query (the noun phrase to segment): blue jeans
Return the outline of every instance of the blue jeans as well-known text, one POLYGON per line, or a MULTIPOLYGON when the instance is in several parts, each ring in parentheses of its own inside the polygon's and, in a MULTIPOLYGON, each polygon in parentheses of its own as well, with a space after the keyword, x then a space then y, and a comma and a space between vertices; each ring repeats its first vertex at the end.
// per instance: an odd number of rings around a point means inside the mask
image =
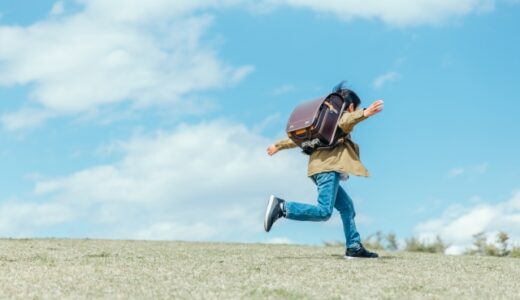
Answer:
POLYGON ((311 177, 317 186, 318 192, 318 196, 317 205, 312 205, 294 202, 285 202, 286 218, 289 219, 303 221, 327 221, 332 215, 333 208, 337 209, 341 215, 347 248, 358 248, 360 245, 360 236, 356 228, 355 221, 355 212, 352 200, 340 185, 340 174, 336 172, 322 172, 311 177))

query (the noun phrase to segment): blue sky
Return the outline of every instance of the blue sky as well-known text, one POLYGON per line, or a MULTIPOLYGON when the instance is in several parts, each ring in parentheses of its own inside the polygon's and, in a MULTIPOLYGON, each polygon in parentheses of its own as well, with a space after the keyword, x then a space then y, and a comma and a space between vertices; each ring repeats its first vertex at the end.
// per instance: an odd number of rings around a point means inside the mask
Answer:
POLYGON ((306 176, 306 157, 294 149, 269 158, 264 148, 284 135, 286 121, 295 104, 325 94, 343 78, 361 96, 363 106, 380 97, 385 100, 385 112, 357 126, 353 138, 361 145, 362 159, 372 174, 370 179, 354 178, 343 185, 356 202, 360 232, 364 237, 378 230, 393 232, 403 238, 415 235, 428 239, 438 234, 450 243, 455 254, 471 244, 471 235, 484 230, 491 235, 505 229, 515 241, 520 239, 520 166, 518 152, 520 60, 520 39, 515 32, 520 24, 520 4, 516 1, 391 1, 387 2, 327 1, 156 1, 151 4, 125 1, 78 0, 74 1, 21 1, 0 3, 0 177, 0 237, 78 237, 311 243, 343 239, 338 214, 328 223, 281 222, 267 235, 262 230, 262 213, 271 192, 289 200, 313 203, 315 188, 306 176))

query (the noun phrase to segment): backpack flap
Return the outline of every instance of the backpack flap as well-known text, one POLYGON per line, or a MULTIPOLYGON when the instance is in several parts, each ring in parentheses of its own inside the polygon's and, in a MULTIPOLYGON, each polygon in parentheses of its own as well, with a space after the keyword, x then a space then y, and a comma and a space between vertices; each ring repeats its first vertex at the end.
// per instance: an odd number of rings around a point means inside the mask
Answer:
POLYGON ((304 141, 309 139, 312 133, 311 133, 319 115, 319 113, 325 97, 320 97, 320 98, 310 101, 301 104, 294 109, 291 115, 287 124, 286 131, 288 135, 298 146, 302 147, 301 145, 304 141))
POLYGON ((324 101, 325 97, 320 97, 320 98, 310 101, 301 104, 294 109, 289 119, 286 129, 286 133, 297 131, 308 127, 313 124, 324 101))
POLYGON ((286 131, 290 139, 294 141, 302 149, 304 153, 311 154, 316 148, 331 147, 335 145, 337 133, 337 124, 342 113, 345 107, 343 98, 338 94, 333 93, 325 97, 321 97, 311 101, 303 103, 295 108, 291 115, 287 124, 286 131))

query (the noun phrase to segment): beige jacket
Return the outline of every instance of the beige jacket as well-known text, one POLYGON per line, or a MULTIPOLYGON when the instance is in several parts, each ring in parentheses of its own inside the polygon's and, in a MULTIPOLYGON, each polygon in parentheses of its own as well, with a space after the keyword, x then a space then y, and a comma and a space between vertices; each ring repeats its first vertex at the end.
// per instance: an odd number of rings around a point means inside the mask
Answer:
MULTIPOLYGON (((360 160, 359 146, 350 139, 350 134, 356 124, 366 119, 363 109, 360 108, 351 113, 344 112, 340 119, 338 126, 348 135, 345 142, 329 150, 318 150, 312 153, 309 158, 308 169, 308 176, 312 176, 319 173, 333 171, 345 174, 368 177, 369 175, 368 171, 360 160)), ((275 144, 278 149, 288 149, 298 147, 291 139, 284 139, 275 144)))

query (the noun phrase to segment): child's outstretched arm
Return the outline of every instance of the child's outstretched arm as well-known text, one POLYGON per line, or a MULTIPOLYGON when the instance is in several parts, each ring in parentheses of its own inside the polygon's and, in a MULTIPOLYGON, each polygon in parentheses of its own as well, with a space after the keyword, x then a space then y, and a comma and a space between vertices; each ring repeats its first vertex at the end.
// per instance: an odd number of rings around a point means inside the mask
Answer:
POLYGON ((384 100, 377 100, 370 105, 370 106, 365 109, 359 109, 352 112, 348 112, 344 113, 339 122, 339 126, 343 131, 345 133, 350 133, 356 124, 378 113, 383 110, 384 106, 384 100))
POLYGON ((285 139, 283 140, 277 142, 277 143, 270 145, 267 149, 267 153, 271 156, 275 154, 279 151, 281 150, 294 148, 297 147, 297 144, 295 143, 290 139, 285 139))

